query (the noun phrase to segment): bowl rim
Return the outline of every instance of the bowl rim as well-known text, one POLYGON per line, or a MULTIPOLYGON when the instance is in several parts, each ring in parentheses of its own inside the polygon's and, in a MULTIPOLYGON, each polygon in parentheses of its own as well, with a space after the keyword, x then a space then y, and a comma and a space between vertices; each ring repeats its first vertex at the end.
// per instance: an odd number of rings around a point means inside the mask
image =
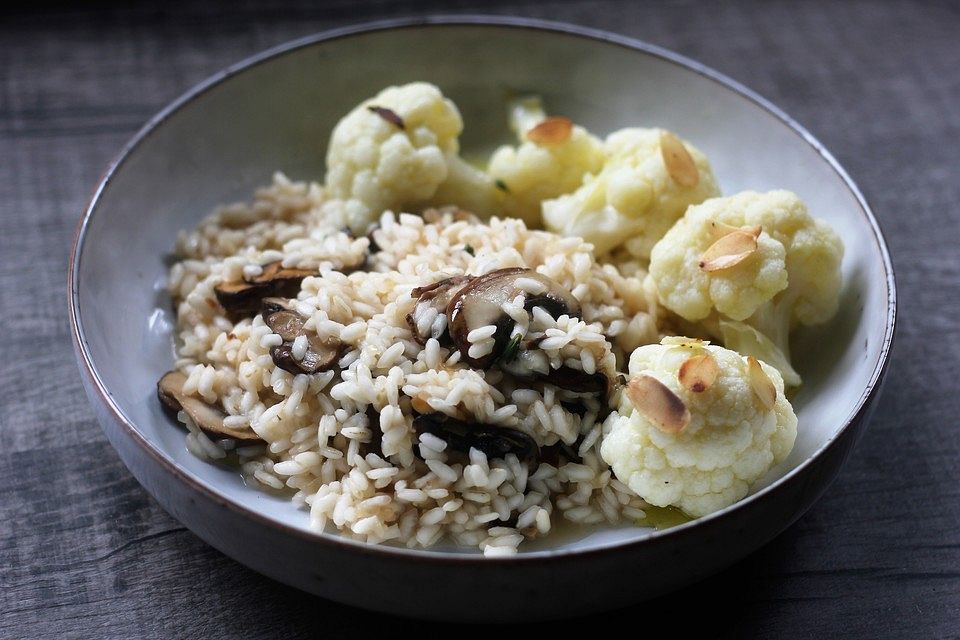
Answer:
POLYGON ((752 90, 710 67, 670 50, 628 36, 562 22, 530 18, 467 14, 393 18, 366 22, 328 30, 280 44, 246 58, 223 69, 190 88, 148 120, 107 166, 78 222, 72 242, 67 275, 68 311, 70 331, 80 369, 116 424, 166 472, 210 500, 250 520, 305 541, 345 551, 401 560, 412 559, 420 562, 481 564, 485 566, 521 564, 620 552, 627 548, 688 536, 710 524, 732 517, 733 513, 777 491, 823 455, 854 424, 864 419, 886 373, 896 327, 897 295, 893 265, 881 228, 862 192, 825 146, 789 115, 752 90), (757 105, 805 140, 837 174, 858 203, 860 212, 872 230, 875 242, 882 256, 887 294, 887 316, 879 357, 865 389, 841 427, 814 452, 776 481, 726 508, 669 529, 654 531, 638 539, 602 543, 581 548, 545 549, 490 559, 473 551, 417 549, 366 543, 331 532, 309 531, 266 515, 238 502, 174 462, 138 430, 114 400, 100 376, 88 350, 80 315, 78 274, 86 236, 92 218, 115 175, 134 152, 165 121, 196 98, 235 75, 270 60, 313 45, 354 36, 401 29, 446 26, 486 27, 496 29, 523 29, 577 37, 618 46, 680 66, 718 84, 757 105))

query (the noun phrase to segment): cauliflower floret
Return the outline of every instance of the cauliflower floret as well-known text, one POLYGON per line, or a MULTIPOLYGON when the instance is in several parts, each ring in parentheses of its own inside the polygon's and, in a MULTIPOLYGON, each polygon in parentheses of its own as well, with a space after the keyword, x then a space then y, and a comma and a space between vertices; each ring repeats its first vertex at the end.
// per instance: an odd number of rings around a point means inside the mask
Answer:
POLYGON ((653 246, 689 206, 720 193, 707 158, 697 149, 663 129, 625 128, 610 134, 604 143, 604 164, 598 174, 587 176, 580 187, 574 192, 543 203, 544 224, 549 230, 566 235, 579 236, 594 244, 597 253, 602 254, 622 244, 635 256, 647 258, 653 246), (667 156, 679 147, 679 152, 672 163, 667 156))
POLYGON ((789 362, 789 332, 799 324, 810 325, 828 321, 837 310, 841 281, 842 241, 826 222, 812 218, 803 202, 794 194, 783 190, 765 193, 743 192, 729 197, 715 198, 688 209, 686 213, 655 246, 651 255, 650 276, 657 288, 659 302, 688 321, 699 322, 728 347, 763 360, 778 368, 789 386, 800 385, 800 378, 789 362))
POLYGON ((758 236, 753 236, 750 229, 739 215, 734 216, 738 223, 727 223, 728 216, 718 214, 721 210, 740 214, 742 210, 733 208, 732 203, 743 199, 735 196, 730 198, 716 198, 689 208, 687 212, 655 246, 652 253, 651 268, 661 303, 690 322, 704 320, 716 310, 734 320, 744 320, 788 285, 784 245, 761 228, 758 236), (754 254, 735 266, 717 270, 705 270, 702 257, 710 246, 730 233, 736 233, 754 254))
POLYGON ((728 506, 743 498, 757 481, 791 452, 797 433, 797 417, 784 395, 783 379, 774 368, 724 348, 687 338, 665 338, 659 345, 641 346, 632 353, 628 367, 631 379, 622 398, 619 411, 612 413, 605 426, 601 454, 619 479, 650 504, 661 507, 676 506, 688 515, 697 518, 728 506), (696 368, 685 364, 698 357, 696 368), (674 404, 662 402, 672 398, 674 404))
POLYGON ((356 232, 362 232, 386 209, 397 211, 428 202, 450 175, 449 163, 453 157, 459 160, 457 139, 463 128, 461 116, 453 102, 445 98, 437 87, 427 83, 418 82, 400 86, 388 87, 372 98, 363 102, 339 121, 332 133, 327 154, 326 191, 332 198, 353 199, 364 206, 351 209, 350 227, 356 232))
MULTIPOLYGON (((580 185, 585 175, 599 170, 603 162, 602 142, 581 127, 574 124, 558 141, 535 142, 528 139, 528 133, 547 118, 537 99, 525 99, 514 104, 511 114, 511 124, 521 144, 517 147, 503 146, 493 152, 486 171, 503 193, 502 206, 504 215, 520 218, 533 227, 541 226, 541 202, 572 191, 580 185)), ((567 122, 561 122, 561 129, 566 130, 567 122)))

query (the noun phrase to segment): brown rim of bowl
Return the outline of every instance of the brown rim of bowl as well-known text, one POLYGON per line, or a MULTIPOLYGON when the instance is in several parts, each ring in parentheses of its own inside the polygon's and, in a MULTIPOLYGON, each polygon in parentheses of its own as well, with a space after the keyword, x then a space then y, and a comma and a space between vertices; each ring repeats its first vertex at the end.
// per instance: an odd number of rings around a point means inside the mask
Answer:
POLYGON ((529 18, 473 15, 441 16, 379 20, 335 29, 285 43, 249 57, 224 69, 196 85, 152 117, 125 145, 104 173, 78 224, 72 244, 68 275, 68 303, 71 332, 81 369, 117 422, 136 442, 168 472, 207 498, 261 524, 315 543, 329 545, 350 552, 449 563, 513 564, 613 552, 625 547, 653 543, 666 538, 687 535, 699 528, 727 517, 734 511, 770 495, 822 455, 851 425, 864 419, 872 399, 878 392, 887 367, 896 325, 896 287, 892 262, 881 230, 865 198, 848 174, 817 139, 788 115, 758 94, 715 70, 676 53, 626 36, 570 24, 529 18), (756 104, 806 141, 832 168, 856 199, 861 213, 871 228, 883 259, 887 292, 887 317, 880 355, 870 380, 854 409, 841 428, 809 457, 770 485, 719 511, 666 530, 656 531, 636 540, 604 544, 593 548, 534 551, 501 558, 488 558, 476 552, 423 550, 372 544, 346 538, 334 533, 309 531, 268 517, 235 501, 194 477, 166 456, 139 432, 111 397, 91 360, 79 316, 77 276, 82 247, 90 221, 102 196, 109 187, 113 177, 131 154, 166 120, 195 98, 237 74, 281 55, 320 43, 367 33, 433 26, 463 26, 526 29, 567 35, 611 44, 652 56, 684 68, 712 81, 756 104))

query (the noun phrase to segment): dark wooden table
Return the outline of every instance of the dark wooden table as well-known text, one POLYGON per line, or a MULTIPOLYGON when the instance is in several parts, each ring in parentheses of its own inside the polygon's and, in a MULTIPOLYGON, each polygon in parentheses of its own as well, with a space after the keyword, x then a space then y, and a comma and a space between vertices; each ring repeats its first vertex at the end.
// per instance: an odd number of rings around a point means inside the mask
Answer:
POLYGON ((68 336, 65 282, 69 243, 82 207, 110 158, 151 114, 196 82, 231 62, 287 40, 355 21, 435 11, 516 14, 570 21, 635 36, 697 58, 758 90, 810 128, 836 155, 870 199, 890 242, 900 291, 900 324, 887 386, 872 425, 845 469, 822 501, 788 531, 733 569, 678 593, 582 623, 626 623, 640 635, 664 615, 675 629, 738 637, 960 637, 960 240, 960 4, 953 2, 657 3, 492 1, 486 2, 354 2, 199 3, 183 9, 156 4, 41 3, 42 10, 0 14, 0 387, 0 634, 4 638, 275 637, 290 639, 360 631, 440 631, 431 624, 372 614, 311 597, 256 574, 208 547, 159 508, 125 469, 96 425, 82 391, 68 336))

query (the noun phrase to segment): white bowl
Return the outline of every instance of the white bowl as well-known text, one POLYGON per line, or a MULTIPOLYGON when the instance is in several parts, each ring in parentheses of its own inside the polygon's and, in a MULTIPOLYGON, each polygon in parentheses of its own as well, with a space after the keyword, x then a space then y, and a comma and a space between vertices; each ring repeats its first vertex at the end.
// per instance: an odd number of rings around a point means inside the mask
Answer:
POLYGON ((731 564, 782 531, 821 495, 850 451, 877 396, 894 330, 895 290, 891 263, 877 223, 855 185, 821 144, 786 115, 744 87, 693 61, 625 37, 569 26, 514 18, 460 18, 384 22, 329 32, 268 51, 215 75, 160 112, 133 138, 106 174, 78 228, 70 269, 70 316, 85 387, 108 437, 134 475, 169 512, 211 545, 262 573, 305 590, 353 605, 414 616, 480 620, 525 620, 577 614, 625 604, 681 586, 731 564), (469 151, 505 139, 504 97, 514 91, 540 93, 548 107, 601 134, 623 126, 662 125, 693 141, 710 157, 724 192, 786 188, 796 192, 840 233, 846 245, 841 311, 829 325, 799 335, 794 348, 805 383, 794 401, 801 424, 794 452, 747 499, 718 513, 663 532, 628 526, 550 539, 512 558, 488 559, 469 551, 449 548, 423 551, 367 545, 309 529, 307 514, 284 500, 245 486, 236 473, 198 460, 186 452, 183 430, 173 425, 155 399, 155 382, 172 364, 171 331, 174 319, 165 289, 166 261, 178 230, 194 226, 216 204, 247 198, 278 169, 297 179, 319 179, 323 172, 323 147, 333 124, 355 104, 386 86, 415 80, 433 81, 461 107, 467 127, 462 144, 469 151))

